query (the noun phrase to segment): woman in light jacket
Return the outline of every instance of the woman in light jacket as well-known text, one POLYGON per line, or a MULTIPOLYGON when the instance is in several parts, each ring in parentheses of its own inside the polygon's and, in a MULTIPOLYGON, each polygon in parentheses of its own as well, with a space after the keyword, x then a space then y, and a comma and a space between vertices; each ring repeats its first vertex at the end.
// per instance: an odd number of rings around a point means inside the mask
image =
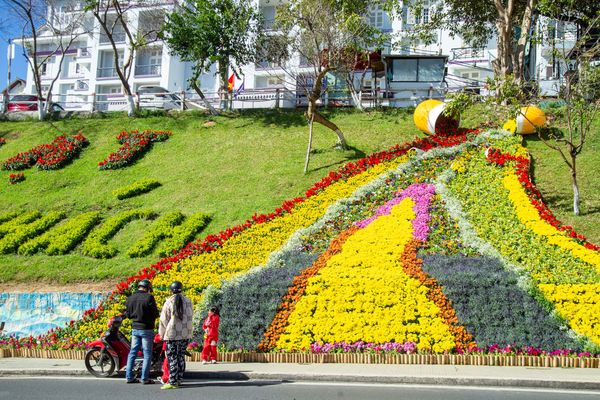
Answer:
POLYGON ((193 331, 192 319, 193 317, 193 309, 191 300, 181 293, 183 288, 182 283, 178 281, 174 281, 170 286, 172 294, 165 302, 161 311, 159 327, 159 334, 163 340, 167 342, 166 353, 169 365, 169 380, 160 389, 173 389, 178 387, 182 381, 185 364, 185 352, 193 331))

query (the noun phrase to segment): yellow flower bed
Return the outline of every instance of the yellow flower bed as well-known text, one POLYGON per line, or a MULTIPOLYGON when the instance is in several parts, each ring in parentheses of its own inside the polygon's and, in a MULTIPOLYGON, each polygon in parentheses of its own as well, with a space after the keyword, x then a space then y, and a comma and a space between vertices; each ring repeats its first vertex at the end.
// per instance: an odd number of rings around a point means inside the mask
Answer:
POLYGON ((429 348, 438 353, 454 348, 455 340, 447 325, 440 316, 440 310, 433 302, 427 299, 427 288, 404 272, 400 260, 406 246, 413 237, 411 220, 415 217, 413 199, 407 198, 392 209, 389 215, 381 216, 365 228, 358 231, 345 242, 341 252, 333 256, 319 273, 309 280, 305 294, 298 302, 288 321, 288 325, 278 340, 277 348, 290 350, 308 348, 313 342, 330 343, 342 341, 353 342, 359 340, 376 343, 413 341, 421 349, 429 348))
MULTIPOLYGON (((381 163, 358 175, 353 176, 347 180, 334 183, 318 194, 297 205, 292 212, 265 223, 257 224, 226 241, 223 246, 210 253, 205 253, 181 261, 166 273, 157 275, 153 280, 154 288, 167 288, 173 280, 178 280, 184 283, 184 287, 188 288, 186 293, 195 305, 201 300, 203 289, 209 285, 219 286, 223 280, 227 280, 239 273, 244 272, 254 266, 264 264, 271 253, 281 247, 295 231, 310 225, 323 216, 329 206, 342 198, 347 197, 360 187, 371 181, 383 173, 407 161, 410 156, 406 155, 390 161, 381 163)), ((165 290, 157 290, 155 294, 158 304, 162 304, 169 293, 165 290)))
POLYGON ((592 340, 596 344, 600 345, 600 284, 570 284, 560 285, 542 284, 538 286, 547 299, 553 302, 559 315, 568 320, 573 330, 579 334, 586 336, 592 340))
POLYGON ((538 210, 532 205, 529 199, 517 177, 514 173, 508 173, 503 179, 503 184, 505 188, 509 190, 509 198, 512 202, 519 220, 528 228, 538 235, 545 236, 550 244, 556 245, 566 250, 571 251, 574 256, 592 265, 600 272, 600 253, 585 247, 576 242, 570 238, 564 233, 540 218, 538 210))

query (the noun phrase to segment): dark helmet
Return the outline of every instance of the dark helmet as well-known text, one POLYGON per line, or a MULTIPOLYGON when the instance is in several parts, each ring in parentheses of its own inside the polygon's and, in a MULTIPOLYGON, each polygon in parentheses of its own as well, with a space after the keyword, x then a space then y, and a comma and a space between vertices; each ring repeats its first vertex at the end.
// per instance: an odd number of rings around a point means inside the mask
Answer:
POLYGON ((172 293, 181 293, 183 286, 181 282, 179 281, 173 281, 170 286, 170 289, 172 293))
POLYGON ((114 317, 109 319, 108 324, 108 328, 111 329, 118 329, 121 327, 123 319, 121 316, 116 316, 114 317))
POLYGON ((138 289, 141 288, 145 288, 149 290, 151 289, 152 285, 149 279, 144 279, 138 282, 138 289))

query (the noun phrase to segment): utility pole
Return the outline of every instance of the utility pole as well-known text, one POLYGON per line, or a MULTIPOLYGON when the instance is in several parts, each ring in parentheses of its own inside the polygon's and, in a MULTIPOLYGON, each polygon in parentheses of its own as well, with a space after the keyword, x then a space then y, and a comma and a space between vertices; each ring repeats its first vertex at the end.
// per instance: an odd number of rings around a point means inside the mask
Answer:
POLYGON ((3 97, 3 109, 5 113, 8 112, 9 96, 9 92, 11 81, 11 61, 13 56, 12 41, 11 39, 8 39, 7 56, 7 79, 6 92, 3 97))

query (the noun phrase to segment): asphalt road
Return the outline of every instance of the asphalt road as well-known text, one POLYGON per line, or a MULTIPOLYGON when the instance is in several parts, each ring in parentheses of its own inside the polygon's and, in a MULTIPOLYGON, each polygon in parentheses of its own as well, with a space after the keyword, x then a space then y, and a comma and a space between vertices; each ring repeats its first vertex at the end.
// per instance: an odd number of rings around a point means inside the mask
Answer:
POLYGON ((123 378, 104 379, 72 377, 7 377, 0 379, 0 399, 21 400, 73 400, 90 399, 99 400, 134 399, 138 400, 171 399, 208 399, 223 400, 227 399, 260 400, 327 400, 331 399, 384 400, 388 399, 401 400, 427 400, 431 399, 460 400, 482 399, 489 400, 501 399, 552 400, 600 400, 600 391, 583 391, 510 388, 408 385, 297 382, 267 381, 218 381, 196 380, 187 381, 180 389, 165 391, 160 389, 160 385, 126 385, 123 378))

